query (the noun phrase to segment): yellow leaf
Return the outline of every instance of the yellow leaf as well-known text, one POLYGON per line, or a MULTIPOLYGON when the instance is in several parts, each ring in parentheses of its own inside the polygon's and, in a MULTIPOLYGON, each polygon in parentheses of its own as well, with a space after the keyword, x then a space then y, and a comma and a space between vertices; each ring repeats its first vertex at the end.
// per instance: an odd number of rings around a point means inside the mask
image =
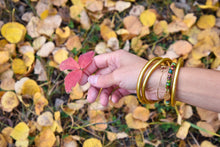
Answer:
POLYGON ((59 110, 58 112, 57 110, 54 114, 55 121, 57 122, 57 126, 56 130, 58 133, 63 132, 63 129, 61 125, 60 114, 59 110))
POLYGON ((164 20, 160 21, 159 22, 155 24, 153 29, 155 34, 158 35, 163 33, 163 32, 167 34, 169 33, 168 30, 168 25, 166 21, 164 20))
POLYGON ((5 93, 4 94, 1 98, 0 101, 1 99, 1 104, 3 111, 10 112, 16 107, 19 105, 19 102, 17 97, 15 93, 10 91, 9 91, 5 93))
POLYGON ((84 6, 84 4, 82 0, 71 0, 74 5, 77 5, 84 6))
POLYGON ((139 103, 137 99, 138 98, 132 95, 127 95, 129 96, 122 97, 126 100, 124 102, 127 107, 128 107, 129 111, 127 112, 133 112, 135 110, 139 103))
POLYGON ((149 126, 148 123, 145 122, 137 119, 133 118, 132 113, 130 113, 125 116, 126 124, 127 124, 129 128, 134 129, 141 129, 145 128, 149 126))
POLYGON ((186 15, 185 14, 183 21, 188 27, 189 28, 193 26, 193 25, 196 21, 197 17, 193 15, 195 14, 191 13, 186 15))
POLYGON ((15 74, 25 74, 27 72, 27 68, 23 60, 19 59, 20 58, 15 58, 12 62, 12 68, 15 74))
POLYGON ((51 112, 48 111, 43 113, 39 116, 38 115, 37 122, 40 126, 52 126, 53 124, 53 120, 54 122, 53 117, 53 116, 51 112))
POLYGON ((202 15, 199 19, 197 23, 197 26, 202 29, 206 29, 214 27, 216 20, 215 16, 211 15, 202 15))
POLYGON ((140 21, 141 21, 143 25, 150 27, 153 26, 154 22, 155 24, 156 18, 156 14, 149 10, 145 10, 145 11, 141 13, 140 17, 140 21))
POLYGON ((63 48, 59 49, 54 53, 53 57, 55 62, 59 64, 62 64, 60 63, 68 58, 68 54, 69 54, 66 49, 61 49, 63 48))
POLYGON ((83 147, 102 147, 101 141, 95 138, 92 138, 85 140, 84 144, 83 142, 83 147))
POLYGON ((1 29, 1 33, 5 38, 5 39, 11 43, 17 43, 24 39, 24 37, 26 33, 26 29, 22 24, 15 22, 11 22, 4 24, 1 29))
POLYGON ((70 99, 72 100, 77 99, 81 99, 83 96, 83 91, 80 85, 77 83, 75 87, 73 87, 71 92, 70 95, 70 99))
POLYGON ((29 127, 25 124, 27 123, 21 122, 20 123, 16 125, 11 133, 11 137, 15 139, 16 140, 23 140, 27 139, 27 138, 29 134, 29 127))
POLYGON ((40 17, 42 20, 48 17, 49 13, 49 10, 47 9, 45 10, 41 13, 40 17))
POLYGON ((25 64, 27 67, 31 66, 34 62, 35 61, 35 57, 33 52, 26 52, 23 56, 23 60, 25 64))
POLYGON ((7 147, 7 143, 3 135, 1 133, 0 136, 0 146, 3 147, 7 147))
POLYGON ((149 110, 143 107, 140 106, 138 107, 134 110, 132 114, 133 118, 143 121, 147 121, 149 118, 150 113, 149 110))
POLYGON ((0 65, 6 63, 9 59, 9 52, 7 51, 0 51, 0 65))
POLYGON ((33 97, 35 107, 35 111, 37 115, 41 115, 39 114, 43 111, 44 107, 48 105, 48 100, 39 92, 38 92, 34 94, 34 99, 33 97))
POLYGON ((108 26, 104 24, 102 24, 100 28, 101 29, 100 32, 101 30, 101 35, 104 40, 107 41, 111 38, 117 38, 117 36, 115 32, 108 26))
POLYGON ((183 140, 185 139, 188 133, 188 131, 190 127, 191 126, 189 122, 185 121, 184 121, 178 131, 176 135, 177 137, 183 140))
POLYGON ((80 5, 74 5, 70 7, 70 17, 75 20, 79 22, 80 20, 80 15, 83 10, 84 10, 84 7, 80 5))
POLYGON ((214 145, 210 142, 206 140, 202 142, 200 146, 203 147, 218 147, 214 145))
POLYGON ((113 141, 117 139, 117 134, 112 132, 107 131, 107 136, 108 140, 112 142, 113 141))
POLYGON ((15 143, 16 146, 19 147, 28 147, 29 141, 28 139, 23 139, 25 140, 17 140, 15 143))
POLYGON ((40 88, 34 80, 30 79, 29 79, 25 81, 23 85, 21 90, 21 94, 31 96, 33 97, 35 93, 42 91, 40 89, 40 88))
POLYGON ((35 141, 35 145, 38 147, 52 147, 54 144, 56 140, 55 136, 52 130, 48 128, 46 130, 45 128, 42 132, 41 131, 39 135, 37 135, 34 141, 35 141))
POLYGON ((56 34, 61 38, 65 39, 69 37, 71 33, 70 28, 67 26, 63 28, 64 29, 58 28, 56 30, 56 34))
MULTIPOLYGON (((2 134, 7 142, 11 144, 13 143, 13 141, 11 137, 10 136, 10 135, 13 130, 13 128, 9 127, 7 127, 2 130, 2 134)), ((1 142, 0 145, 1 147, 1 142)))
POLYGON ((107 121, 105 117, 105 115, 103 111, 99 110, 90 110, 89 113, 90 123, 91 123, 97 124, 96 125, 90 127, 93 129, 98 131, 102 131, 106 129, 107 127, 107 123, 106 123, 107 121), (103 124, 98 124, 95 123, 101 123, 103 124))

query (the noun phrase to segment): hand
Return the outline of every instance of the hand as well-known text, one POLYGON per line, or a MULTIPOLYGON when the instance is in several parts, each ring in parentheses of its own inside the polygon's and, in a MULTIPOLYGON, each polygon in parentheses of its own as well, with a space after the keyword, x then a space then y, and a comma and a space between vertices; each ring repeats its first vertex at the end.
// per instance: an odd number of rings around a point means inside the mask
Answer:
MULTIPOLYGON (((93 62, 84 70, 89 76, 84 75, 79 83, 84 85, 87 81, 92 85, 88 91, 87 101, 94 102, 98 95, 100 88, 102 88, 100 95, 100 103, 105 106, 107 105, 111 94, 111 98, 114 103, 118 102, 120 98, 131 93, 136 93, 136 85, 139 74, 144 65, 146 64, 147 60, 146 60, 128 52, 121 50, 96 56, 95 55, 93 62), (94 73, 95 71, 95 75, 90 75, 94 73)), ((150 97, 151 100, 157 100, 156 92, 156 88, 159 82, 158 78, 150 78, 147 88, 147 97, 150 97)), ((159 72, 155 71, 151 77, 155 77, 154 75, 159 72)))

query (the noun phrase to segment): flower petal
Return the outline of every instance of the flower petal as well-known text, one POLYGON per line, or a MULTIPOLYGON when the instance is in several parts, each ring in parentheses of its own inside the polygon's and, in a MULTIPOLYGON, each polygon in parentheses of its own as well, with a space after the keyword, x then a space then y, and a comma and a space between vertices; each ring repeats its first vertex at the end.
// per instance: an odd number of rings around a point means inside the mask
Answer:
POLYGON ((69 57, 69 58, 65 60, 61 63, 59 67, 61 71, 66 70, 75 70, 80 69, 80 67, 78 63, 71 57, 69 57))
POLYGON ((85 68, 91 63, 95 53, 93 51, 89 51, 91 52, 88 52, 84 54, 80 55, 78 62, 80 66, 81 69, 84 69, 85 68))
POLYGON ((74 87, 81 78, 82 74, 82 71, 80 70, 75 70, 71 72, 65 77, 64 81, 65 89, 67 93, 71 92, 72 87, 74 87))

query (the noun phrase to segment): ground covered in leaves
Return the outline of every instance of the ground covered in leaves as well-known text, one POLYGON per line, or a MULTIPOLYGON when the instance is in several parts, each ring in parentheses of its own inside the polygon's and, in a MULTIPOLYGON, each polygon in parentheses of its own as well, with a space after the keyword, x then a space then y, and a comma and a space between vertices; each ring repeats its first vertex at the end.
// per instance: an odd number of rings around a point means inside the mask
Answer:
POLYGON ((220 114, 178 102, 176 107, 165 106, 162 102, 151 105, 141 105, 134 94, 124 97, 116 104, 110 103, 107 107, 103 107, 98 100, 91 104, 86 101, 87 91, 90 85, 88 83, 84 86, 76 85, 68 95, 65 91, 64 79, 68 72, 59 70, 60 63, 70 57, 77 60, 81 54, 91 51, 95 51, 96 55, 120 49, 125 50, 147 59, 157 56, 168 57, 175 60, 182 55, 185 62, 184 66, 189 67, 207 68, 216 70, 220 70, 220 9, 218 0, 182 1, 177 2, 158 0, 124 0, 120 1, 110 0, 0 0, 0 27, 1 31, 0 42, 0 147, 13 146, 40 146, 44 147, 57 146, 70 147, 81 146, 89 147, 114 146, 178 146, 207 147, 220 146, 220 114))

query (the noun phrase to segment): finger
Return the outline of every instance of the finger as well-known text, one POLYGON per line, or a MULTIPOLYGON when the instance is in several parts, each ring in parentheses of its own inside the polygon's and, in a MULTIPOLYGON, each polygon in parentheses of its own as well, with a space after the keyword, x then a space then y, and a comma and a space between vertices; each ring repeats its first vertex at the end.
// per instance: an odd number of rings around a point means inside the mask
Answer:
POLYGON ((112 69, 108 67, 107 68, 101 69, 99 69, 96 73, 97 75, 101 75, 108 74, 114 71, 112 70, 114 69, 112 69))
POLYGON ((126 90, 121 88, 120 88, 116 90, 115 90, 112 95, 112 101, 113 103, 117 103, 122 97, 127 95, 131 93, 126 90))
POLYGON ((118 85, 114 78, 113 73, 109 73, 111 74, 101 75, 95 75, 89 76, 88 81, 90 84, 96 87, 101 88, 106 88, 110 87, 114 85, 118 85))
POLYGON ((109 97, 113 89, 114 88, 110 87, 108 88, 102 89, 102 90, 99 97, 100 97, 100 102, 103 106, 107 106, 107 105, 109 101, 109 97))
POLYGON ((84 73, 83 73, 81 78, 79 82, 80 85, 83 85, 87 83, 88 79, 88 75, 84 73))
POLYGON ((88 91, 88 95, 87 98, 88 102, 92 103, 93 102, 95 101, 99 93, 99 89, 95 88, 96 87, 91 86, 88 91))

